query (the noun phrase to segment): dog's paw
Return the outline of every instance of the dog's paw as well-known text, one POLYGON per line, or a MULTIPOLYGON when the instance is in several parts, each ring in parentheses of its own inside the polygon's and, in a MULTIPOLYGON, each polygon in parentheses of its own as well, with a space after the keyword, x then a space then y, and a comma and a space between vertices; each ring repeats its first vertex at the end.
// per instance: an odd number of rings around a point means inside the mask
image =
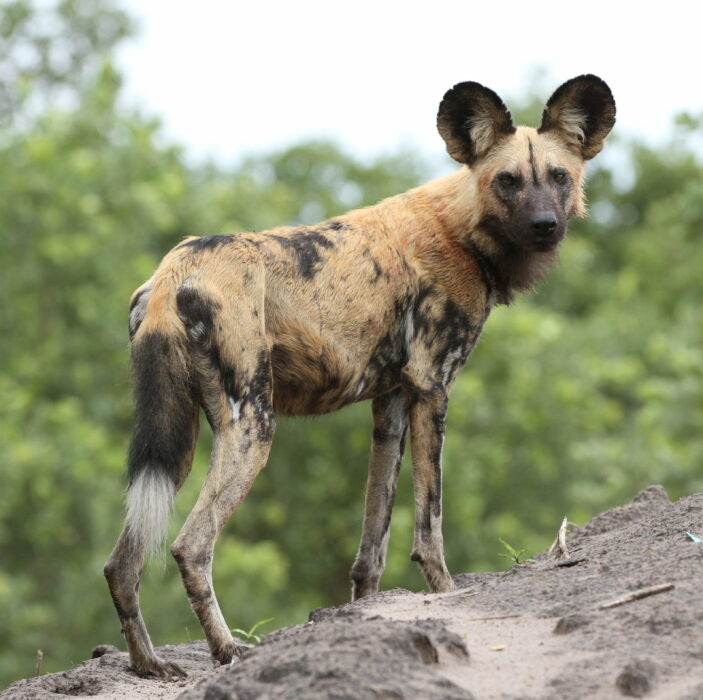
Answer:
POLYGON ((142 660, 139 664, 134 664, 129 668, 142 678, 159 678, 167 680, 174 680, 187 677, 187 673, 179 666, 176 663, 165 661, 155 656, 151 658, 142 660))
POLYGON ((212 653, 213 660, 216 664, 225 665, 231 665, 236 664, 245 652, 254 647, 254 645, 238 640, 240 639, 233 638, 231 642, 223 646, 216 651, 212 653))

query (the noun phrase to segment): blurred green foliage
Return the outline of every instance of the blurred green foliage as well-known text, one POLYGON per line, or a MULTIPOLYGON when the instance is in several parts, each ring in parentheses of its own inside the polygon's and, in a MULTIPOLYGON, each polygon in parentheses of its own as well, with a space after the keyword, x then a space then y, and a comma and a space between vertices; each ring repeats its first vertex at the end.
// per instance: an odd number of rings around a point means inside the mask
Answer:
MULTIPOLYGON (((53 10, 21 0, 0 5, 0 36, 4 52, 0 81, 0 257, 3 297, 0 312, 0 685, 32 673, 36 649, 44 649, 44 671, 55 671, 84 659, 98 642, 121 644, 119 626, 101 572, 121 525, 125 451, 132 421, 125 307, 132 290, 150 275, 161 256, 184 236, 266 228, 283 223, 309 223, 404 190, 431 176, 431 165, 407 151, 362 163, 330 143, 311 142, 247 159, 233 167, 189 164, 179 148, 165 144, 157 121, 120 105, 120 79, 110 58, 115 45, 130 32, 131 21, 106 0, 64 0, 53 10)), ((628 499, 649 483, 663 483, 674 498, 701 489, 703 456, 703 283, 703 164, 693 144, 700 143, 701 119, 681 116, 668 143, 657 148, 619 138, 591 173, 589 195, 593 217, 573 224, 560 264, 540 291, 495 312, 452 394, 445 460, 445 537, 448 563, 453 572, 499 567, 500 537, 531 554, 549 545, 565 513, 576 523, 628 499)), ((244 629, 272 615, 277 626, 305 620, 311 607, 343 603, 348 597, 347 573, 359 540, 370 433, 370 407, 360 404, 330 417, 280 422, 269 465, 217 544, 214 577, 229 624, 244 629)), ((145 615, 156 644, 201 637, 172 561, 148 567, 142 589, 145 615)), ((419 572, 409 560, 413 517, 409 469, 401 474, 384 587, 424 588, 419 572)), ((205 430, 193 474, 177 498, 174 535, 195 499, 207 466, 209 436, 205 430)), ((537 102, 524 99, 531 124, 540 116, 537 102)))

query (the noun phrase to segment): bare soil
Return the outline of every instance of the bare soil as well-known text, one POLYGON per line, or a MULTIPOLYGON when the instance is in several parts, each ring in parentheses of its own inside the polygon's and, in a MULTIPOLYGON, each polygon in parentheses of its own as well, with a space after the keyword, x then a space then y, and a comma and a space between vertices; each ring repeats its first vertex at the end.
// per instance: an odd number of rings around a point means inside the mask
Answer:
POLYGON ((631 504, 607 511, 567 534, 568 558, 544 554, 502 573, 463 574, 455 577, 456 590, 442 595, 393 590, 332 609, 313 610, 308 623, 273 632, 232 666, 213 668, 204 642, 161 647, 158 653, 184 667, 189 678, 174 682, 140 679, 128 670, 128 655, 113 649, 96 649, 98 656, 68 671, 19 681, 0 694, 3 700, 45 699, 87 695, 103 700, 181 698, 191 700, 248 700, 270 698, 343 699, 384 698, 540 700, 639 697, 684 700, 703 700, 703 543, 696 543, 687 533, 703 536, 703 493, 670 503, 663 488, 653 485, 638 495, 631 504), (666 589, 631 601, 626 595, 670 583, 666 589))

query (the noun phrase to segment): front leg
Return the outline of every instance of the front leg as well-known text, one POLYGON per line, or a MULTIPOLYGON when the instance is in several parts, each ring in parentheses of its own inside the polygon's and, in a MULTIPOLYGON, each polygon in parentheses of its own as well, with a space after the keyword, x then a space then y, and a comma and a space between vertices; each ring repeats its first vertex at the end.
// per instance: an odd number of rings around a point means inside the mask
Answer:
POLYGON ((447 392, 445 387, 439 384, 429 390, 421 392, 412 397, 410 407, 410 419, 413 479, 416 512, 412 560, 418 562, 431 592, 443 592, 452 590, 453 582, 444 561, 442 526, 442 486, 441 461, 446 421, 447 403, 447 392))
POLYGON ((350 573, 352 581, 352 600, 356 600, 366 595, 377 592, 381 575, 385 566, 389 535, 389 527, 398 476, 402 460, 408 421, 407 399, 401 388, 374 399, 372 404, 374 423, 372 450, 369 465, 362 536, 358 553, 350 573))

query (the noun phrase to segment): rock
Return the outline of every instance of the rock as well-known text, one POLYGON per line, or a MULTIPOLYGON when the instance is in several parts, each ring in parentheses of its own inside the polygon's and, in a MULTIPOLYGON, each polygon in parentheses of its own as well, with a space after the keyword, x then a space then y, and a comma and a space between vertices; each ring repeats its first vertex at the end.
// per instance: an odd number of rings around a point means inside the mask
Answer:
POLYGON ((655 675, 655 666, 650 660, 636 660, 626 666, 616 679, 616 686, 622 694, 631 697, 643 697, 651 691, 655 675))
POLYGON ((91 659, 99 658, 107 654, 121 653, 120 651, 116 646, 107 644, 105 645, 99 645, 93 648, 91 655, 91 659))
POLYGON ((587 625, 591 622, 591 618, 585 615, 579 614, 572 614, 560 618, 557 622, 553 631, 554 634, 560 635, 569 634, 575 630, 587 625))

